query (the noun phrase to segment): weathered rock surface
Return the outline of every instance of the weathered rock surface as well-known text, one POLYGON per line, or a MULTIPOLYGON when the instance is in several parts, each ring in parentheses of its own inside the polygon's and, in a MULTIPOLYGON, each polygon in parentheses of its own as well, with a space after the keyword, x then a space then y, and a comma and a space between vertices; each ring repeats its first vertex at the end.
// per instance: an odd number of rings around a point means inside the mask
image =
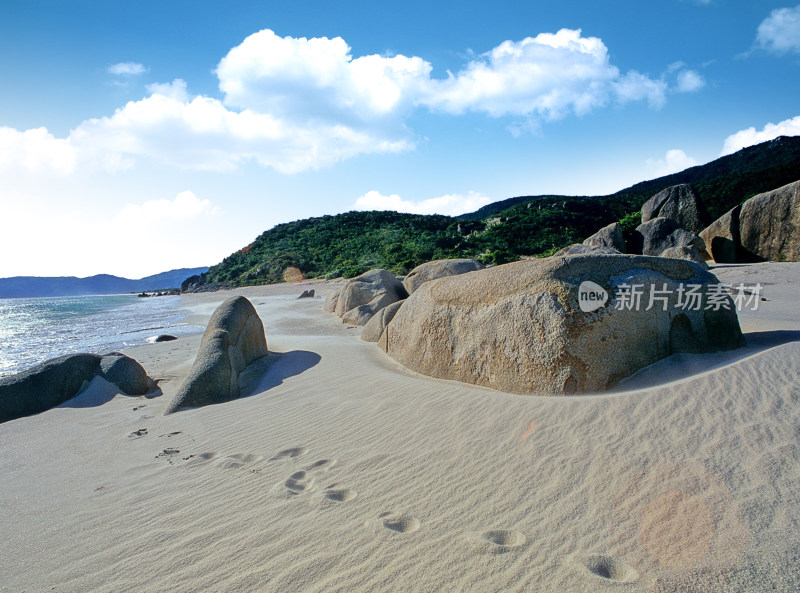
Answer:
POLYGON ((613 247, 594 245, 589 245, 577 243, 568 246, 560 250, 553 255, 557 256, 578 255, 619 255, 622 253, 613 247))
POLYGON ((380 269, 374 269, 348 281, 338 292, 329 294, 324 305, 325 309, 336 313, 344 322, 359 326, 363 326, 379 311, 388 305, 402 299, 407 298, 408 294, 402 283, 390 272, 380 269))
POLYGON ((83 353, 62 356, 45 362, 21 373, 0 379, 0 422, 6 421, 42 412, 67 401, 81 392, 95 377, 100 376, 119 387, 121 391, 129 395, 144 395, 154 387, 153 381, 147 376, 146 372, 138 362, 120 353, 104 355, 83 353))
POLYGON ((677 352, 699 352, 738 348, 745 344, 730 295, 720 292, 719 299, 729 309, 704 309, 720 286, 716 277, 688 261, 640 256, 573 256, 514 262, 467 275, 444 278, 424 284, 399 308, 380 342, 386 353, 413 370, 435 377, 458 380, 510 392, 555 395, 606 390, 641 368, 677 352), (585 314, 579 306, 579 286, 589 280, 608 293, 608 303, 585 314), (678 307, 678 289, 680 285, 697 284, 704 299, 698 307, 678 307), (643 285, 640 309, 626 310, 625 285, 643 285), (655 305, 646 311, 653 284, 667 301, 654 300, 655 305))
POLYGON ((682 246, 671 247, 663 251, 659 256, 665 258, 681 259, 694 262, 703 268, 708 270, 708 265, 699 251, 693 246, 680 245, 682 246))
POLYGON ((103 378, 116 385, 125 393, 129 395, 144 395, 152 389, 153 383, 142 366, 135 360, 121 353, 114 352, 103 356, 100 361, 100 373, 103 378))
POLYGON ((420 285, 428 281, 443 277, 452 276, 483 269, 484 265, 475 260, 469 259, 447 259, 443 260, 437 260, 424 263, 413 269, 403 280, 403 284, 409 295, 413 293, 420 285))
POLYGON ((753 196, 743 204, 732 209, 706 228, 701 233, 711 257, 718 263, 750 262, 767 260, 782 261, 800 261, 800 180, 772 191, 753 196))
POLYGON ((168 415, 185 407, 197 407, 236 399, 240 395, 239 376, 249 365, 267 355, 268 351, 262 322, 251 302, 243 296, 231 297, 221 304, 210 318, 197 355, 189 374, 164 412, 168 415))
POLYGON ((381 310, 377 313, 367 322, 362 331, 361 339, 368 342, 378 342, 383 334, 386 327, 394 317, 396 313, 405 301, 405 299, 391 304, 381 310))
POLYGON ((704 227, 704 216, 702 207, 691 186, 687 184, 682 184, 669 187, 652 196, 642 207, 642 224, 661 216, 674 220, 683 228, 694 233, 699 233, 704 227))
POLYGON ((800 180, 772 191, 756 195, 745 202, 742 206, 739 218, 739 236, 744 257, 751 260, 800 261, 800 180))
POLYGON ((665 250, 672 247, 684 246, 692 246, 702 253, 705 249, 705 244, 699 236, 682 228, 674 219, 659 217, 639 225, 636 229, 636 233, 641 237, 642 248, 640 252, 644 255, 658 256, 665 250))
POLYGON ((605 227, 604 227, 591 236, 584 240, 583 245, 591 247, 602 247, 611 248, 620 253, 625 253, 626 247, 621 226, 617 221, 605 227))

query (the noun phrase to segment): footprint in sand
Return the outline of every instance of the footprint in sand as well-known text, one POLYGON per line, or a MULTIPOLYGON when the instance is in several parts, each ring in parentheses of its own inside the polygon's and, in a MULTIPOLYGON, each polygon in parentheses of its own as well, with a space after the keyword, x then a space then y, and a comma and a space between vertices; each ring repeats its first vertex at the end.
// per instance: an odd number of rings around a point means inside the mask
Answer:
POLYGON ((245 454, 236 454, 226 457, 218 462, 219 466, 226 469, 236 469, 261 460, 263 456, 255 454, 245 454))
POLYGON ((346 488, 337 488, 338 484, 331 484, 324 489, 323 494, 328 500, 335 502, 346 502, 352 500, 357 497, 357 492, 354 490, 346 488))
POLYGON ((132 432, 127 436, 132 439, 137 439, 145 436, 149 433, 147 428, 142 428, 132 432))
POLYGON ((608 582, 625 583, 630 583, 636 581, 639 576, 638 572, 632 567, 612 556, 602 555, 590 555, 579 560, 580 563, 587 572, 594 577, 608 582))
POLYGON ((306 471, 322 472, 326 472, 333 468, 338 461, 335 459, 322 459, 310 465, 305 468, 306 471))
POLYGON ((420 521, 414 516, 387 512, 380 515, 379 516, 383 521, 384 527, 396 533, 412 533, 417 531, 420 529, 421 525, 420 521))
POLYGON ((180 450, 176 448, 165 448, 159 453, 155 457, 156 459, 161 458, 165 458, 171 465, 174 464, 174 458, 180 454, 180 450))
POLYGON ((475 533, 470 536, 477 544, 480 550, 485 553, 494 554, 504 554, 524 546, 527 540, 526 535, 516 529, 496 529, 479 533, 475 533))
POLYGON ((303 456, 308 453, 308 448, 301 446, 299 447, 291 448, 280 451, 267 461, 274 461, 284 459, 290 459, 297 458, 303 456))
POLYGON ((192 454, 184 458, 184 460, 190 462, 186 464, 191 466, 204 464, 218 457, 218 454, 215 452, 206 452, 196 455, 192 454))
POLYGON ((314 476, 305 471, 301 470, 294 473, 286 480, 284 484, 287 489, 294 494, 300 494, 311 491, 314 488, 315 480, 314 476))
POLYGON ((182 431, 177 431, 169 433, 160 435, 159 434, 159 438, 167 437, 167 438, 175 436, 182 434, 182 431))

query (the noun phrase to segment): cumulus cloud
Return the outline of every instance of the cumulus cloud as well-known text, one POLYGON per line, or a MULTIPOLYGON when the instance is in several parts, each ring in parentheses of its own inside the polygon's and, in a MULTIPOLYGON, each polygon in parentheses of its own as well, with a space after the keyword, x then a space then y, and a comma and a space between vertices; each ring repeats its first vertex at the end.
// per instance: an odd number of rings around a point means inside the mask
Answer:
POLYGON ((406 200, 395 194, 385 195, 375 190, 371 190, 357 199, 353 207, 358 210, 388 210, 416 214, 440 214, 454 216, 474 211, 492 202, 491 198, 480 193, 471 191, 466 194, 451 194, 419 201, 406 200))
MULTIPOLYGON (((655 109, 664 104, 668 83, 635 71, 622 72, 610 62, 608 49, 598 37, 584 37, 580 30, 564 29, 504 43, 468 61, 460 71, 442 78, 432 78, 433 65, 419 57, 396 55, 371 55, 355 57, 344 39, 280 37, 268 29, 253 34, 228 52, 215 69, 223 99, 192 95, 182 79, 147 86, 149 95, 118 108, 112 115, 90 119, 79 124, 65 139, 55 138, 44 129, 23 131, 6 130, 0 149, 0 167, 18 162, 27 154, 27 168, 48 167, 65 173, 84 165, 111 172, 132 168, 142 158, 184 169, 229 171, 251 162, 289 174, 329 166, 360 154, 406 151, 414 147, 413 135, 404 122, 414 108, 455 115, 472 111, 495 117, 509 116, 529 123, 509 126, 513 134, 571 114, 583 115, 612 102, 645 101, 655 109)), ((120 75, 142 74, 147 68, 132 62, 111 65, 109 72, 120 75)), ((679 84, 685 91, 699 88, 701 78, 688 70, 679 84)))
POLYGON ((205 215, 213 215, 219 213, 219 208, 213 206, 209 200, 201 200, 192 192, 187 190, 180 193, 172 200, 165 199, 148 201, 141 204, 126 204, 115 218, 115 222, 125 224, 135 224, 141 222, 147 224, 152 224, 158 221, 180 221, 192 219, 205 215))
POLYGON ((31 173, 53 172, 59 174, 69 174, 75 170, 78 158, 78 152, 68 139, 57 139, 44 128, 31 129, 21 132, 15 129, 3 126, 0 130, 0 170, 24 170, 31 173))
POLYGON ((773 10, 770 14, 758 27, 756 41, 756 47, 767 51, 781 54, 791 52, 800 53, 800 5, 793 8, 782 8, 773 10))
POLYGON ((107 70, 111 74, 119 76, 133 76, 140 75, 146 72, 147 68, 143 65, 139 63, 127 62, 121 62, 109 66, 107 70))
POLYGON ((776 124, 770 123, 766 124, 763 129, 759 131, 752 127, 737 132, 729 136, 724 142, 721 156, 731 154, 745 147, 768 141, 783 135, 788 136, 796 136, 800 135, 800 115, 796 117, 784 120, 776 124))
POLYGON ((698 164, 696 160, 688 155, 683 150, 677 149, 668 150, 663 159, 647 159, 646 164, 654 176, 659 177, 682 171, 698 164))
POLYGON ((698 91, 706 85, 705 79, 697 71, 688 69, 680 71, 677 75, 676 87, 675 88, 676 92, 687 93, 698 91))

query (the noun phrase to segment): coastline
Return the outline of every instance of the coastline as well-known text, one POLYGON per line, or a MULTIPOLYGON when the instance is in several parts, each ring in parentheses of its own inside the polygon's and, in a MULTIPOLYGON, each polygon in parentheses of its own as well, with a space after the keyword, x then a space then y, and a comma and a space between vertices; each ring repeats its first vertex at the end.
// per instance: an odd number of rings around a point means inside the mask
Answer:
POLYGON ((630 378, 616 393, 571 397, 520 396, 423 376, 405 369, 321 307, 326 293, 339 284, 327 281, 254 287, 182 296, 188 323, 204 324, 218 304, 235 293, 249 297, 262 318, 272 359, 253 394, 225 404, 160 415, 194 360, 201 335, 124 350, 145 366, 164 394, 153 399, 116 394, 99 379, 82 395, 51 411, 0 425, 1 519, 7 538, 0 591, 42 590, 97 591, 169 590, 174 591, 597 591, 614 584, 619 591, 791 591, 800 580, 800 568, 794 560, 800 512, 800 456, 795 427, 800 426, 800 325, 794 301, 800 264, 775 264, 712 268, 722 282, 762 282, 766 300, 739 317, 749 345, 743 350, 715 355, 675 355, 630 378), (297 294, 314 287, 318 298, 297 300, 297 294))

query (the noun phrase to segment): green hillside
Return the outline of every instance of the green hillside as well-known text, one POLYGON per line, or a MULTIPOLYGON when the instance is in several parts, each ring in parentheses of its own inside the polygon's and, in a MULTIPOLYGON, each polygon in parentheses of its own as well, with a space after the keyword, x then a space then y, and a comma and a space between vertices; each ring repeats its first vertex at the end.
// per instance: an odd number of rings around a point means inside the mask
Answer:
POLYGON ((307 277, 353 277, 369 269, 379 267, 401 274, 428 260, 455 257, 473 257, 488 264, 512 261, 524 256, 542 256, 583 239, 609 223, 620 220, 628 231, 639 223, 638 212, 645 201, 663 188, 682 183, 690 183, 706 208, 709 222, 750 197, 800 179, 800 137, 781 137, 675 174, 640 183, 609 196, 534 196, 513 198, 488 205, 473 213, 457 217, 415 215, 392 212, 356 212, 306 219, 279 225, 262 233, 254 242, 226 258, 199 278, 199 284, 236 286, 282 282, 286 268, 296 267, 307 277))

